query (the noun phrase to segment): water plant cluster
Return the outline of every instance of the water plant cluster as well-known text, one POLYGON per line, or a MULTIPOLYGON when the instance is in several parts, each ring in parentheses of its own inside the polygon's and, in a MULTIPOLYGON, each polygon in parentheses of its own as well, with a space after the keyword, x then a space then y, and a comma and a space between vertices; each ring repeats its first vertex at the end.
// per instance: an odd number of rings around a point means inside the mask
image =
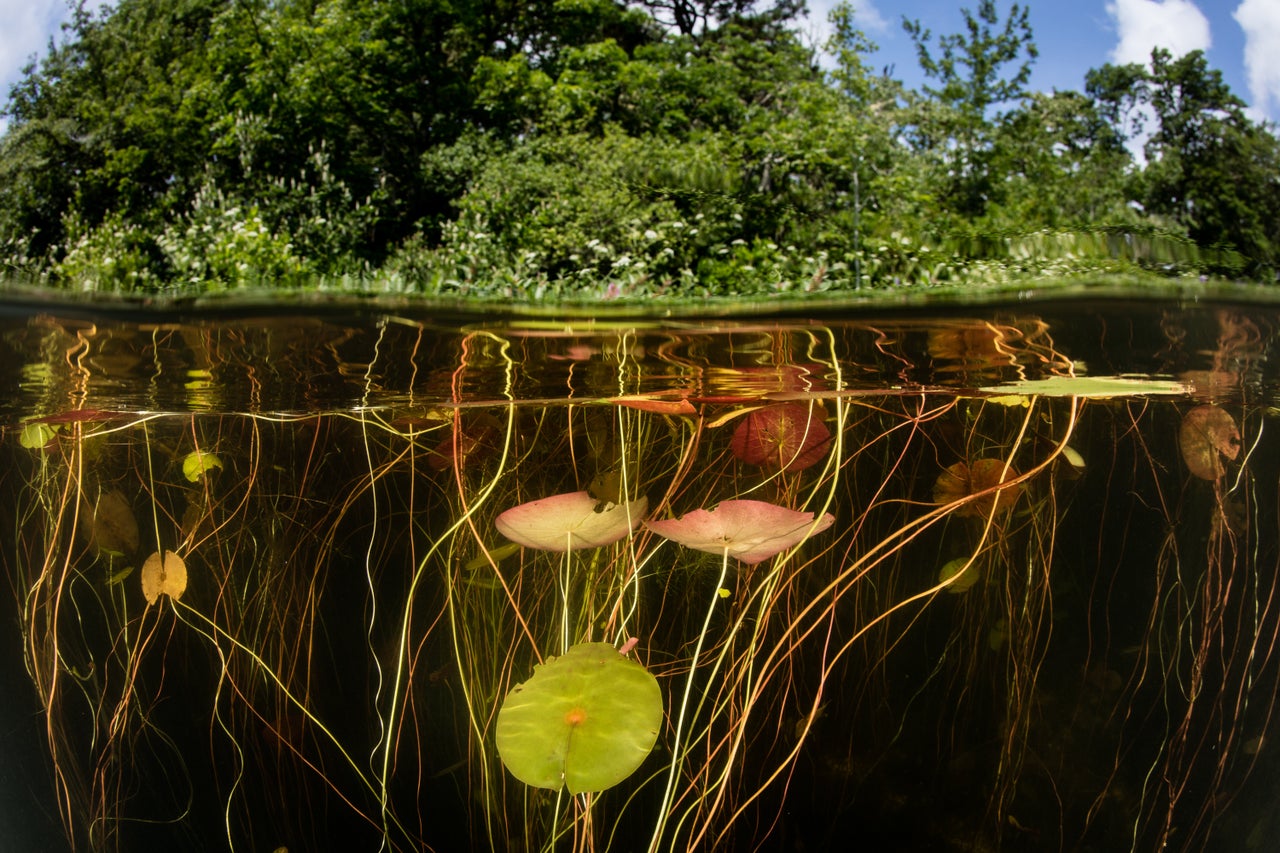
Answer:
POLYGON ((1168 320, 1170 380, 1088 376, 1036 318, 701 326, 580 331, 552 324, 481 326, 450 336, 407 321, 323 333, 309 358, 282 344, 274 327, 98 326, 44 318, 6 341, 45 367, 25 372, 42 402, 4 432, 3 500, 12 523, 2 556, 52 757, 60 816, 76 849, 309 849, 339 840, 354 849, 695 850, 823 843, 854 827, 883 849, 964 844, 1061 849, 1122 838, 1136 849, 1199 849, 1240 790, 1272 729, 1280 631, 1275 514, 1268 414, 1228 390, 1261 362, 1267 340, 1247 316, 1220 311, 1214 339, 1189 338, 1168 320), (290 389, 324 352, 358 396, 345 406, 281 408, 270 381, 290 389), (118 371, 151 371, 151 405, 96 406, 118 371), (229 408, 218 379, 254 377, 258 403, 229 408), (870 364, 896 371, 900 387, 858 385, 870 364), (1213 370, 1177 359, 1185 353, 1215 352, 1213 370))

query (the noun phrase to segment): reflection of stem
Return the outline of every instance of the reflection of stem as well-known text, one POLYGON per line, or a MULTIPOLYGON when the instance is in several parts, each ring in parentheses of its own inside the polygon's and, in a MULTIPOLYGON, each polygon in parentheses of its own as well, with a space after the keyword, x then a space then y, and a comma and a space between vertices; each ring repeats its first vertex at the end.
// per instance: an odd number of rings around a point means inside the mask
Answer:
POLYGON ((702 628, 698 636, 690 664, 689 672, 676 724, 676 730, 672 745, 672 756, 669 768, 667 784, 659 811, 658 819, 648 850, 652 853, 656 853, 664 831, 674 791, 675 781, 683 762, 682 745, 681 741, 689 702, 695 680, 697 665, 719 597, 719 591, 723 586, 727 575, 728 559, 728 548, 724 548, 721 571, 715 586, 702 628))

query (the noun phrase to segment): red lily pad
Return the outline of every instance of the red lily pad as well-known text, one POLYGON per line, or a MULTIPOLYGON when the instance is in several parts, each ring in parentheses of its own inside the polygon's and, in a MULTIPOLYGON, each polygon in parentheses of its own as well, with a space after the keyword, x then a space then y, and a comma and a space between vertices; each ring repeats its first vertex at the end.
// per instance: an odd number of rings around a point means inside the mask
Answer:
POLYGON ((831 445, 831 433, 821 421, 817 409, 794 403, 765 406, 748 413, 739 424, 732 437, 731 450, 739 460, 771 470, 788 471, 803 470, 825 460, 831 445))
POLYGON ((695 510, 679 518, 645 522, 647 527, 657 534, 691 548, 719 555, 728 554, 748 565, 759 563, 830 527, 835 518, 828 512, 816 520, 814 513, 798 511, 766 502, 754 500, 731 500, 722 502, 711 510, 695 510))
POLYGON ((540 499, 516 506, 501 513, 494 522, 497 529, 510 540, 535 549, 560 552, 607 545, 626 537, 640 522, 647 510, 648 505, 646 497, 615 504, 599 500, 586 490, 540 499))

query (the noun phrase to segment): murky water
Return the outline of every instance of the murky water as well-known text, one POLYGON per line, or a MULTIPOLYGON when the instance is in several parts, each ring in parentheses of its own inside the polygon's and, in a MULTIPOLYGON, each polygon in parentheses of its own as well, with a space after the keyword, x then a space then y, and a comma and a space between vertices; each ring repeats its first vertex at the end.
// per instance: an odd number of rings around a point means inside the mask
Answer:
POLYGON ((348 850, 816 850, 855 843, 866 850, 1263 850, 1277 831, 1280 592, 1277 311, 1261 306, 1085 301, 842 316, 591 321, 248 310, 189 316, 14 307, 0 314, 3 548, 2 834, 20 849, 348 850), (593 656, 584 670, 559 670, 573 648, 593 656))

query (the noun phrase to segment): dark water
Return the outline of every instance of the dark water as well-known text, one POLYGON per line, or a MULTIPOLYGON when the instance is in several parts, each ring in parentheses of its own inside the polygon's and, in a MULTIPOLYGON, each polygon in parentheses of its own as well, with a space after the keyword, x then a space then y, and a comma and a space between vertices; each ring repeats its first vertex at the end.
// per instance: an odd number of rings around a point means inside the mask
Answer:
MULTIPOLYGON (((824 850, 1264 850, 1275 833, 1280 608, 1277 311, 1261 305, 1084 300, 845 315, 612 320, 396 315, 367 310, 112 313, 25 304, 0 311, 4 611, 0 775, 2 849, 233 850, 824 850), (626 643, 663 697, 655 746, 636 771, 599 794, 573 796, 519 782, 498 757, 498 715, 510 690, 571 643, 626 643), (729 545, 778 544, 776 556, 686 548, 638 522, 762 506, 832 518, 784 544, 760 514, 724 534, 729 545), (554 538, 632 515, 613 542, 563 552, 515 545, 497 528, 503 511, 540 499, 583 492, 536 520, 554 538)), ((619 718, 587 704, 568 725, 568 762, 600 763, 628 733, 619 718), (577 751, 590 735, 607 744, 599 754, 577 751)))

